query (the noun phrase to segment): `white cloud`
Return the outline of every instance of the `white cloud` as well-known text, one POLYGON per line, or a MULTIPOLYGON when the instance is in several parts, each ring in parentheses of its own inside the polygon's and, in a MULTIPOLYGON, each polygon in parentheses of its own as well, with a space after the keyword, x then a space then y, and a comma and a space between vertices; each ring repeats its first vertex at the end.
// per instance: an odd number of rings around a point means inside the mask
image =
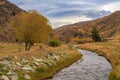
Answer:
POLYGON ((92 18, 89 18, 85 16, 77 17, 79 16, 70 16, 72 17, 59 18, 53 18, 49 20, 52 22, 53 22, 53 28, 59 27, 67 24, 72 24, 77 22, 84 21, 92 20, 92 18), (56 24, 57 24, 57 25, 56 26, 56 24))
POLYGON ((119 10, 120 10, 120 1, 116 2, 114 2, 106 4, 100 7, 101 10, 105 10, 113 12, 119 10))
POLYGON ((101 17, 102 17, 109 14, 110 13, 109 11, 113 12, 117 10, 120 10, 120 0, 58 0, 60 1, 54 0, 8 0, 14 3, 23 9, 26 10, 34 9, 41 13, 43 15, 47 17, 50 21, 54 29, 55 28, 63 25, 70 24, 77 22, 89 20, 94 19, 101 17))

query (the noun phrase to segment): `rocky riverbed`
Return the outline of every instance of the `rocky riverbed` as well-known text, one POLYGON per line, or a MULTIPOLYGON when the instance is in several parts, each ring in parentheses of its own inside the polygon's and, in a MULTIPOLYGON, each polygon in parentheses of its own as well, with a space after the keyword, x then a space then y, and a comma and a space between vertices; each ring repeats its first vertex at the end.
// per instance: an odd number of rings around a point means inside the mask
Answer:
POLYGON ((9 56, 1 57, 0 60, 0 80, 32 80, 31 75, 29 74, 34 73, 39 69, 37 68, 41 68, 39 70, 43 70, 42 68, 47 68, 51 66, 56 64, 58 60, 59 61, 62 55, 63 56, 67 56, 67 53, 57 52, 53 53, 49 52, 45 54, 43 58, 40 58, 32 57, 29 59, 27 59, 23 57, 13 56, 9 56))
POLYGON ((47 79, 50 80, 108 80, 108 76, 111 69, 112 68, 110 63, 103 57, 97 55, 96 53, 84 50, 80 50, 80 49, 77 51, 81 52, 82 56, 83 55, 82 59, 78 60, 78 61, 67 68, 66 68, 62 70, 58 73, 51 79, 47 79))

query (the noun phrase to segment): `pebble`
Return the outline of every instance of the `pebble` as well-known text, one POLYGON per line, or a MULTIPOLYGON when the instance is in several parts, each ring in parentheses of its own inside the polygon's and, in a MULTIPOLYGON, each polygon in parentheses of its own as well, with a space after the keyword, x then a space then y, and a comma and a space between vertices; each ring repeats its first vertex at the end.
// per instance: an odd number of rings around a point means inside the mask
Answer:
POLYGON ((22 66, 21 63, 17 62, 16 63, 17 65, 21 67, 22 66))
POLYGON ((18 76, 11 76, 11 80, 18 80, 18 76))
POLYGON ((29 79, 28 80, 32 78, 28 75, 24 75, 25 79, 29 79))
POLYGON ((34 68, 30 67, 32 66, 26 65, 21 69, 26 70, 32 70, 34 68))
POLYGON ((33 63, 37 66, 41 65, 37 62, 35 62, 33 63))
POLYGON ((3 74, 1 78, 4 80, 9 80, 8 76, 4 75, 3 74))
POLYGON ((40 58, 32 57, 32 61, 27 60, 26 58, 22 58, 22 57, 20 58, 15 56, 11 58, 12 57, 7 56, 7 57, 0 58, 0 65, 4 65, 5 66, 0 68, 0 73, 2 76, 1 75, 0 80, 2 79, 3 80, 18 80, 18 79, 20 76, 26 78, 24 79, 29 79, 27 80, 31 79, 31 76, 27 74, 26 73, 35 72, 38 67, 49 68, 49 66, 51 66, 57 63, 55 62, 61 58, 57 55, 57 56, 54 55, 50 52, 49 52, 45 55, 50 58, 47 58, 43 57, 45 58, 40 58), (27 72, 24 74, 23 73, 23 72, 27 72), (18 74, 16 73, 21 72, 18 74), (4 76, 3 74, 4 71, 4 76))

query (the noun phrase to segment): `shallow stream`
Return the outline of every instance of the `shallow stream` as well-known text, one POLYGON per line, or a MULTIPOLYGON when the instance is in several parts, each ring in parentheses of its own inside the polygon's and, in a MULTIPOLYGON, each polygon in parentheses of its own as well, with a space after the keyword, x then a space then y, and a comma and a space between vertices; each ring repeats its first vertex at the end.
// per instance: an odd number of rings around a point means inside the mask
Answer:
POLYGON ((74 63, 70 66, 61 70, 61 71, 56 74, 55 75, 52 79, 48 79, 51 80, 108 80, 108 76, 111 69, 112 69, 111 65, 104 57, 100 56, 97 54, 93 52, 79 49, 77 50, 83 55, 82 59, 81 59, 74 63))

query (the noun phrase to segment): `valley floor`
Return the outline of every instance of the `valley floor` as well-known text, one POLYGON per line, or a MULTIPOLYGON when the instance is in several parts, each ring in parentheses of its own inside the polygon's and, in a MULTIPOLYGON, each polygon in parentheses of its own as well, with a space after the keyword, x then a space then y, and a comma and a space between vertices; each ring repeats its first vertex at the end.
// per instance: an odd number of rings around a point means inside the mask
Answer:
POLYGON ((40 47, 40 45, 38 44, 32 47, 33 48, 29 51, 24 51, 24 45, 22 44, 16 44, 4 43, 0 43, 0 80, 2 79, 7 80, 43 80, 47 78, 51 77, 57 72, 63 68, 68 66, 75 62, 79 59, 81 58, 81 57, 80 53, 71 46, 69 45, 62 45, 58 47, 50 47, 45 45, 41 45, 43 46, 41 50, 40 47))

